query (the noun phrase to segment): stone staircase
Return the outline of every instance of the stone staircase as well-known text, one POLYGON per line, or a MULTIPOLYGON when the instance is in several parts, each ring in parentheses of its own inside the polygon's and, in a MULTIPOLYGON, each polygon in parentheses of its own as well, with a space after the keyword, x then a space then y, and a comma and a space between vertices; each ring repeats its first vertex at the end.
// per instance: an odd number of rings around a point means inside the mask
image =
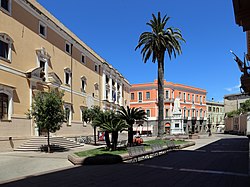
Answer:
MULTIPOLYGON (((53 151, 59 151, 68 150, 74 148, 83 146, 83 144, 80 144, 72 140, 68 139, 64 137, 50 137, 50 145, 52 145, 53 149, 53 151)), ((43 145, 47 145, 47 137, 33 137, 25 143, 18 147, 19 148, 14 149, 14 151, 41 151, 41 146, 43 145)))

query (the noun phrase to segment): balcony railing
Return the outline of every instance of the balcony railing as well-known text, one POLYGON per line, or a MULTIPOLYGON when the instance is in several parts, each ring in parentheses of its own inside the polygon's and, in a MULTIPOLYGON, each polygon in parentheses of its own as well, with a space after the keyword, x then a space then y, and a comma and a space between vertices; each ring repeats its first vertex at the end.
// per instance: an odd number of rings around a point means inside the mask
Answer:
POLYGON ((164 102, 169 102, 173 103, 174 101, 174 99, 172 98, 164 98, 164 102))

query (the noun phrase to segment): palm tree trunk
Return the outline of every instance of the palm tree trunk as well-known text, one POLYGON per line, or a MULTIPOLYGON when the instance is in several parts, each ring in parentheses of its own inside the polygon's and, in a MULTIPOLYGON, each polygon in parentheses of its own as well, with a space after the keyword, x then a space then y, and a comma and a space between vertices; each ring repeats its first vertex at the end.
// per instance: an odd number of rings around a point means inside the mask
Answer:
POLYGON ((112 151, 115 151, 117 146, 118 135, 118 131, 114 131, 113 133, 112 131, 112 151))
POLYGON ((131 147, 133 144, 133 124, 129 124, 128 133, 128 145, 131 147))
POLYGON ((108 149, 110 149, 111 146, 110 145, 109 132, 107 131, 105 131, 105 141, 108 149))
POLYGON ((94 128, 94 145, 96 145, 96 140, 97 142, 96 137, 96 126, 94 126, 93 130, 94 128))
POLYGON ((47 128, 47 145, 48 153, 50 153, 50 141, 49 134, 49 130, 47 128))
POLYGON ((163 121, 164 111, 163 112, 164 108, 164 57, 165 51, 159 54, 157 59, 158 63, 158 137, 162 137, 164 134, 164 125, 163 121))

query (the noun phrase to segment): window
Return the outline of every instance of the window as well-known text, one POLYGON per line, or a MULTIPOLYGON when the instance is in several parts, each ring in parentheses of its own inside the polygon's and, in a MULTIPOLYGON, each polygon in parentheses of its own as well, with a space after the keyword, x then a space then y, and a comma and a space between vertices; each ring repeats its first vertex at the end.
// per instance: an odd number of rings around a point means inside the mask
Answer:
POLYGON ((1 33, 0 34, 0 59, 5 59, 3 60, 11 61, 11 46, 13 42, 13 41, 7 34, 1 33))
POLYGON ((202 109, 200 109, 200 117, 204 117, 202 115, 202 109))
POLYGON ((168 113, 169 110, 167 109, 165 109, 165 117, 167 118, 169 116, 168 113))
POLYGON ((167 89, 166 94, 166 99, 169 99, 169 91, 167 89))
POLYGON ((146 99, 150 99, 150 92, 146 92, 146 99))
POLYGON ((81 60, 82 63, 87 63, 85 61, 85 57, 82 53, 81 60))
POLYGON ((4 94, 5 93, 0 93, 0 119, 2 119, 7 120, 8 118, 8 95, 4 94))
POLYGON ((106 89, 106 94, 105 95, 107 101, 109 97, 109 91, 110 90, 106 89))
POLYGON ((146 110, 147 117, 150 117, 150 110, 148 110, 150 109, 146 110))
POLYGON ((106 84, 110 83, 109 82, 109 78, 106 74, 106 84))
POLYGON ((212 110, 212 108, 210 107, 208 107, 208 112, 211 112, 212 110))
POLYGON ((215 107, 213 107, 213 112, 215 112, 215 107))
POLYGON ((39 35, 43 37, 46 37, 47 35, 47 26, 41 22, 39 22, 39 35))
POLYGON ((0 0, 1 5, 0 6, 1 9, 8 12, 9 13, 10 13, 11 7, 11 0, 0 0))
POLYGON ((82 76, 81 79, 81 90, 84 94, 86 91, 87 80, 85 76, 82 76))
POLYGON ((139 92, 138 95, 139 100, 138 98, 139 102, 142 102, 142 92, 139 92))
POLYGON ((112 90, 112 101, 115 102, 116 102, 116 91, 114 90, 112 90))
POLYGON ((175 128, 179 128, 179 123, 175 123, 175 128))
POLYGON ((131 93, 131 100, 134 100, 134 93, 131 93))
POLYGON ((188 94, 188 101, 190 101, 190 94, 188 94))
POLYGON ((192 102, 194 102, 194 94, 192 94, 192 102))
POLYGON ((95 64, 95 72, 98 72, 98 66, 99 65, 95 64))
POLYGON ((8 55, 9 47, 8 43, 6 43, 2 41, 0 41, 0 57, 1 57, 8 60, 8 55))
POLYGON ((186 101, 186 93, 183 93, 183 99, 185 103, 186 101))
POLYGON ((190 110, 188 108, 188 117, 190 117, 190 110))
POLYGON ((68 42, 66 42, 65 45, 65 51, 69 54, 71 55, 71 49, 72 51, 71 47, 71 44, 68 42))
POLYGON ((66 85, 70 85, 71 83, 71 72, 69 68, 67 68, 63 71, 65 71, 65 83, 66 85))
POLYGON ((200 96, 200 104, 202 104, 202 96, 200 96))

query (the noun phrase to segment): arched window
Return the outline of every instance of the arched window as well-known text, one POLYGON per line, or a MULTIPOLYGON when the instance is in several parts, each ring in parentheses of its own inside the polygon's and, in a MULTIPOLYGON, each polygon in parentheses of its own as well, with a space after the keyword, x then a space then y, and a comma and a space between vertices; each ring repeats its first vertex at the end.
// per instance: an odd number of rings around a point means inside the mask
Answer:
POLYGON ((8 99, 9 101, 8 95, 4 94, 5 93, 0 93, 0 119, 7 120, 8 118, 8 99))

